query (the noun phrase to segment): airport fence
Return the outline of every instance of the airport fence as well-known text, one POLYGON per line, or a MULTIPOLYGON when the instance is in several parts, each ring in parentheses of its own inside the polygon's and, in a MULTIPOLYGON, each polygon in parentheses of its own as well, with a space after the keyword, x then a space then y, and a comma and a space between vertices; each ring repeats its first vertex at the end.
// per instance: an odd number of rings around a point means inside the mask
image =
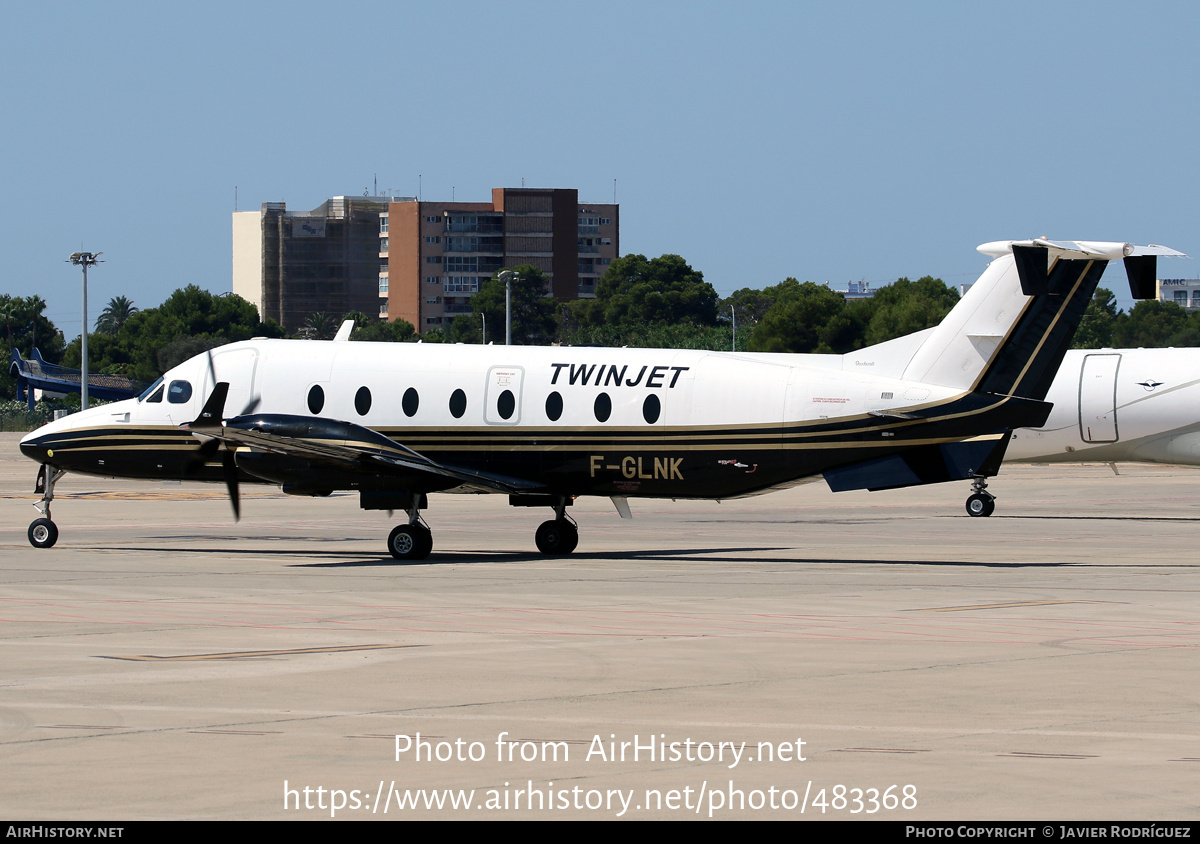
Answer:
POLYGON ((54 410, 42 403, 38 403, 33 411, 29 411, 27 406, 24 402, 14 401, 2 401, 0 405, 0 432, 26 432, 31 431, 50 421, 54 418, 54 410))

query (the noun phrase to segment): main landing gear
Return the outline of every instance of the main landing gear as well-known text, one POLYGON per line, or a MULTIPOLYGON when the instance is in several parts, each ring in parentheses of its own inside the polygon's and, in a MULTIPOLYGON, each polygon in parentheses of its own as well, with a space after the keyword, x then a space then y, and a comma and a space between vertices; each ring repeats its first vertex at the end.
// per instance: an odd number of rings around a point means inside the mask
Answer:
POLYGON ((54 546, 57 541, 59 533, 57 527, 51 518, 50 503, 53 499, 53 490, 55 482, 65 475, 65 471, 57 469, 44 463, 39 472, 34 493, 42 493, 42 498, 33 505, 43 516, 33 521, 29 526, 27 534, 30 544, 36 548, 49 548, 54 546))
POLYGON ((398 526, 391 531, 388 540, 388 548, 394 558, 401 561, 418 561, 427 558, 433 547, 432 531, 421 521, 418 503, 418 497, 414 496, 412 505, 409 510, 409 522, 398 526))
POLYGON ((973 517, 988 517, 995 511, 995 497, 986 491, 986 477, 982 475, 973 475, 973 493, 966 501, 966 512, 973 517))
MULTIPOLYGON (((510 496, 510 502, 515 506, 540 506, 551 505, 556 517, 541 524, 535 533, 535 543, 540 553, 547 556, 566 556, 577 548, 579 537, 578 526, 566 513, 566 507, 570 505, 571 497, 539 495, 535 496, 510 496)), ((397 526, 391 532, 388 539, 388 551, 397 560, 406 562, 423 560, 431 553, 433 546, 432 533, 420 517, 420 507, 424 505, 424 496, 412 495, 408 509, 408 522, 397 526)))
POLYGON ((559 495, 553 501, 555 518, 540 524, 535 535, 535 542, 539 552, 547 556, 567 555, 574 551, 578 543, 578 527, 574 520, 567 516, 565 511, 572 499, 559 495))

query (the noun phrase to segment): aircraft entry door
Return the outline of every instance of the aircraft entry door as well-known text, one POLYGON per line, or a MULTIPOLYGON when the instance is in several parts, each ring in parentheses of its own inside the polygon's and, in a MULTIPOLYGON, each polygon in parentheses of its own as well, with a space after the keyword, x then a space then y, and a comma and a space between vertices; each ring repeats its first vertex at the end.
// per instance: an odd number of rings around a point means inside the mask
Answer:
POLYGON ((523 368, 518 366, 495 366, 488 369, 484 417, 487 424, 502 425, 516 425, 521 419, 523 368))
POLYGON ((1119 439, 1116 406, 1116 378, 1121 358, 1120 354, 1089 354, 1084 357, 1080 378, 1079 397, 1080 435, 1083 442, 1096 443, 1115 442, 1119 439))

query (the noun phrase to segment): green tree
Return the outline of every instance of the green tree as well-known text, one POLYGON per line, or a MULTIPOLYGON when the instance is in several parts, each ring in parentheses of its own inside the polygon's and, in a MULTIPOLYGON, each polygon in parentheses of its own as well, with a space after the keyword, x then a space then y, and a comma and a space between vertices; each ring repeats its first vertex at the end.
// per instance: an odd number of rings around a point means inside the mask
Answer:
POLYGON ((925 276, 913 282, 903 277, 891 284, 878 289, 871 300, 870 315, 863 340, 865 345, 874 345, 937 325, 960 299, 957 291, 946 286, 941 279, 925 276))
POLYGON ((743 288, 736 291, 729 297, 719 302, 719 318, 723 321, 730 318, 731 310, 740 333, 744 329, 747 335, 758 324, 776 299, 772 292, 773 288, 760 289, 752 288, 743 288))
POLYGON ((1164 302, 1157 300, 1139 301, 1128 314, 1120 313, 1115 321, 1113 336, 1114 344, 1119 347, 1133 347, 1160 348, 1176 345, 1176 338, 1182 339, 1187 333, 1190 326, 1187 312, 1174 302, 1164 302))
POLYGON ((413 339, 415 335, 415 327, 406 320, 398 319, 395 321, 389 322, 377 320, 360 323, 356 321, 356 325, 351 336, 352 340, 370 342, 404 342, 413 339))
MULTIPOLYGON (((254 305, 233 294, 216 295, 192 285, 175 291, 160 307, 141 310, 133 314, 121 325, 116 335, 89 334, 89 368, 95 371, 116 372, 141 381, 152 381, 165 371, 164 363, 174 365, 180 355, 190 350, 199 350, 256 336, 284 337, 282 328, 272 321, 261 323, 254 305)), ((76 338, 64 353, 63 364, 80 367, 80 342, 76 338)))
POLYGON ((805 281, 802 285, 794 278, 789 278, 767 289, 774 301, 752 332, 747 347, 750 351, 808 353, 826 353, 851 351, 854 341, 846 336, 852 327, 852 319, 844 311, 844 297, 826 286, 805 281), (851 348, 844 348, 848 341, 851 348))
POLYGON ((1088 304, 1072 343, 1071 349, 1093 349, 1111 347, 1118 313, 1115 296, 1112 291, 1105 288, 1097 288, 1092 299, 1088 304))
POLYGON ((117 334, 121 326, 138 310, 129 299, 123 296, 111 298, 106 307, 98 317, 95 326, 95 332, 110 335, 117 334))
POLYGON ((45 315, 46 301, 39 296, 17 297, 0 293, 0 318, 8 348, 4 355, 5 361, 4 368, 0 373, 0 396, 7 398, 16 398, 16 380, 10 376, 7 364, 9 349, 16 349, 27 359, 32 357, 32 349, 36 346, 49 363, 59 363, 63 356, 65 341, 61 332, 45 315))
POLYGON ((316 312, 306 317, 301 333, 314 340, 328 340, 333 337, 337 329, 337 325, 333 316, 325 312, 316 312))
MULTIPOLYGON (((531 265, 521 265, 511 269, 519 275, 519 280, 511 281, 512 342, 516 345, 548 345, 556 335, 558 302, 548 294, 548 280, 541 270, 531 265)), ((452 342, 481 343, 481 314, 486 320, 489 341, 501 345, 505 338, 505 283, 499 279, 500 270, 484 283, 471 299, 472 315, 459 315, 449 326, 448 335, 452 342)))
POLYGON ((711 285, 703 280, 703 274, 691 268, 681 256, 668 254, 652 259, 637 254, 615 259, 597 285, 595 299, 573 303, 572 314, 582 327, 601 325, 636 326, 688 323, 696 325, 716 325, 718 317, 717 307, 719 298, 711 285))

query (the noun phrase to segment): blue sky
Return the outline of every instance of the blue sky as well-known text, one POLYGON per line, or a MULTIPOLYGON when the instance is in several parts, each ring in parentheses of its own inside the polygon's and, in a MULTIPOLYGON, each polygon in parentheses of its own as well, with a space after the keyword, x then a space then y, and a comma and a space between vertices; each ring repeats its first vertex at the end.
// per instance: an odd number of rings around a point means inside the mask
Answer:
MULTIPOLYGON (((1038 3, 501 2, 183 3, 0 3, 0 26, 6 34, 0 99, 2 292, 46 297, 50 317, 71 337, 80 329, 79 272, 63 260, 79 248, 104 252, 105 263, 89 274, 91 317, 114 295, 148 308, 189 282, 216 292, 229 290, 235 186, 242 211, 271 200, 308 210, 330 196, 379 188, 437 199, 484 200, 499 186, 576 187, 582 200, 611 201, 616 179, 623 253, 679 253, 723 294, 795 277, 840 286, 859 278, 878 284, 931 273, 953 284, 974 280, 986 262, 974 247, 989 240, 1034 236, 1161 243, 1200 256, 1192 193, 1198 184, 1196 47, 1200 10, 1196 4, 1038 3)), ((1159 267, 1162 276, 1200 276, 1196 261, 1177 259, 1159 267)), ((1127 300, 1126 284, 1116 268, 1104 281, 1127 300)))

